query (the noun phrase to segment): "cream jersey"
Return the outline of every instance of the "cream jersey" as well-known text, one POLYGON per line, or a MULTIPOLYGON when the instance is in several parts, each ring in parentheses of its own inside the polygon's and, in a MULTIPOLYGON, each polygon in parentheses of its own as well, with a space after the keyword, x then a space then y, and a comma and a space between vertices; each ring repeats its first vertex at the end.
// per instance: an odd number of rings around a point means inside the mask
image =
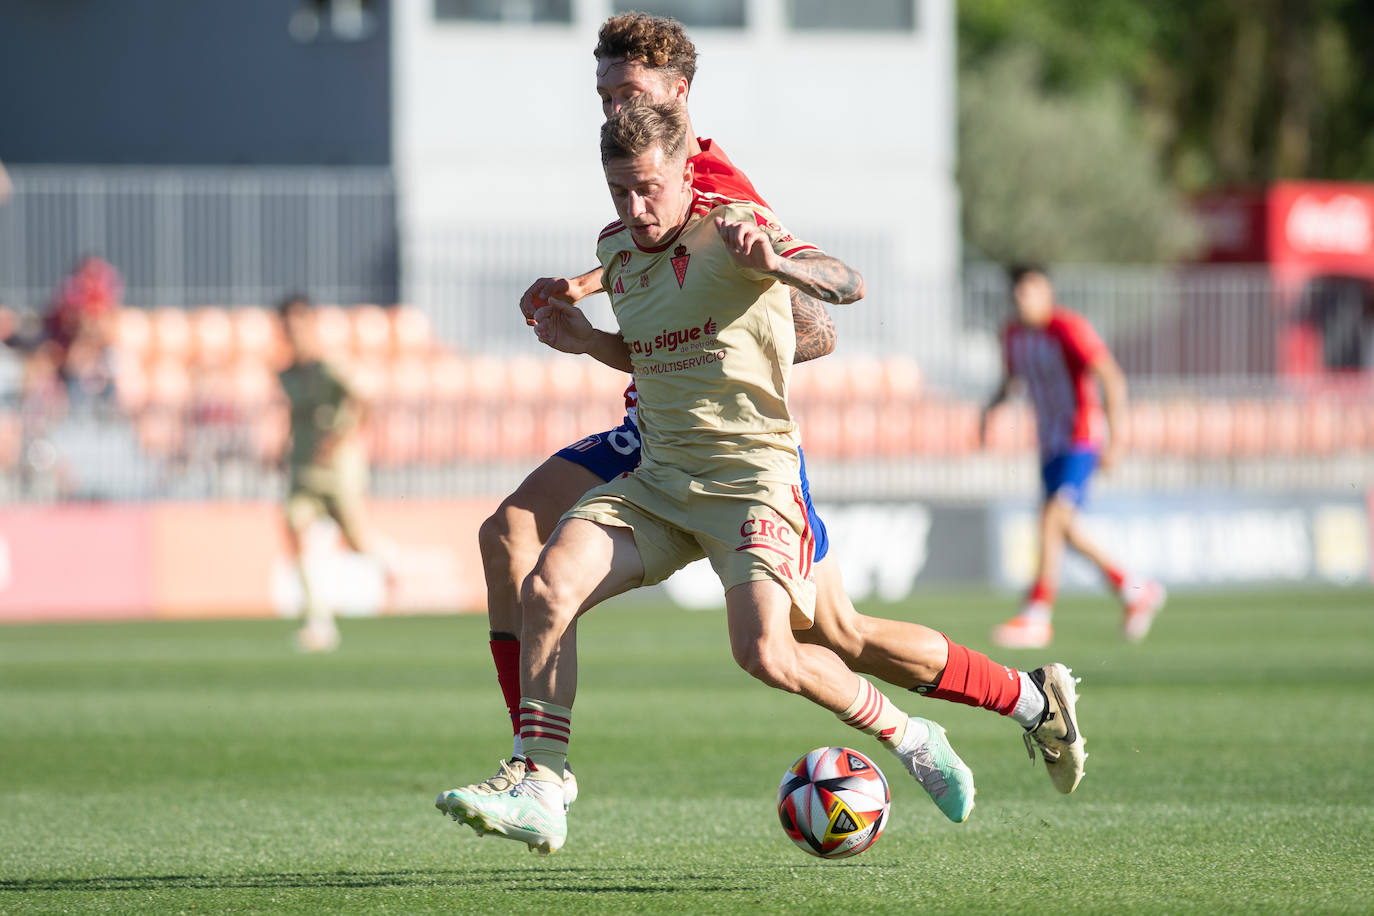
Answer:
POLYGON ((795 343, 788 287, 769 276, 735 265, 719 235, 714 220, 748 221, 760 227, 780 257, 816 248, 792 237, 762 205, 696 192, 685 225, 658 247, 641 248, 622 222, 613 223, 599 236, 598 253, 604 284, 630 354, 638 390, 637 423, 643 445, 641 467, 669 466, 699 479, 727 482, 758 480, 795 483, 799 475, 798 434, 786 401, 795 343))

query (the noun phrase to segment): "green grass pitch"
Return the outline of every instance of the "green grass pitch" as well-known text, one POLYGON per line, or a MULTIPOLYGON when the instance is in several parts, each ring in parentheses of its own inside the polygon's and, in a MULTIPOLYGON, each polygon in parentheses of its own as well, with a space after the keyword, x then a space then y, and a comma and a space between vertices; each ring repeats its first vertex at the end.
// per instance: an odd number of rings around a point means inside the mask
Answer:
MULTIPOLYGON (((582 670, 571 758, 583 784, 564 851, 541 860, 509 840, 478 838, 431 807, 437 791, 488 775, 510 746, 480 617, 345 621, 343 649, 328 658, 293 655, 288 622, 222 622, 0 628, 0 912, 607 912, 873 913, 1038 912, 1370 912, 1374 907, 1374 595, 1370 591, 1270 592, 1176 596, 1147 644, 1127 647, 1116 636, 1116 609, 1102 596, 1063 601, 1051 651, 993 653, 1013 665, 1063 660, 1082 676, 1080 717, 1091 757, 1080 791, 1063 798, 1027 758, 1016 726, 990 713, 889 690, 902 707, 942 721, 978 779, 978 805, 967 825, 951 825, 894 764, 892 824, 873 849, 850 861, 822 862, 796 851, 777 825, 773 798, 784 767, 812 746, 845 742, 890 761, 877 745, 804 701, 769 690, 733 668, 721 617, 626 599, 591 613, 581 630, 582 670)), ((983 650, 989 627, 1013 608, 1009 597, 930 594, 877 612, 927 622, 983 650)))

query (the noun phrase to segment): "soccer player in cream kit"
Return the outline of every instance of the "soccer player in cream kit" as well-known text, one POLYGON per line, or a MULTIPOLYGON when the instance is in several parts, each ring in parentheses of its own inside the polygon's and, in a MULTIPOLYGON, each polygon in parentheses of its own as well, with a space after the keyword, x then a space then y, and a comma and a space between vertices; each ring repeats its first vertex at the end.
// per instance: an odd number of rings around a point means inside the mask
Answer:
POLYGON ((787 386, 795 343, 788 285, 826 302, 848 303, 863 297, 863 278, 844 263, 792 238, 760 206, 694 192, 687 154, 687 125, 678 105, 636 102, 609 118, 602 130, 602 162, 619 219, 600 234, 597 251, 621 333, 611 335, 570 319, 549 332, 577 338, 563 346, 635 371, 639 389, 639 426, 643 447, 639 467, 587 493, 558 525, 521 591, 526 620, 522 638, 520 724, 528 772, 510 792, 490 793, 479 784, 442 793, 438 805, 474 828, 520 841, 545 854, 561 848, 567 836, 563 772, 572 730, 572 706, 576 691, 576 623, 581 614, 615 594, 660 581, 694 560, 707 556, 723 584, 732 654, 743 669, 768 685, 803 696, 880 741, 902 761, 923 751, 942 728, 905 714, 825 647, 797 643, 791 630, 808 626, 814 615, 815 590, 809 573, 814 547, 802 492, 797 429, 787 406, 787 386))

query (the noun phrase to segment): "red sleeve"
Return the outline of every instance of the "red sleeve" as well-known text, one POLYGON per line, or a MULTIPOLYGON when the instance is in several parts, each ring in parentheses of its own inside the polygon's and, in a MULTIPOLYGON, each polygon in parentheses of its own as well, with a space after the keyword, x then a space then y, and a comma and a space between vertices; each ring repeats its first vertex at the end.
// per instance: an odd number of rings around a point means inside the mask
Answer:
POLYGON ((1054 334, 1060 341, 1066 356, 1078 370, 1092 365, 1108 353, 1107 347, 1091 324, 1082 316, 1067 310, 1058 310, 1052 323, 1054 334))

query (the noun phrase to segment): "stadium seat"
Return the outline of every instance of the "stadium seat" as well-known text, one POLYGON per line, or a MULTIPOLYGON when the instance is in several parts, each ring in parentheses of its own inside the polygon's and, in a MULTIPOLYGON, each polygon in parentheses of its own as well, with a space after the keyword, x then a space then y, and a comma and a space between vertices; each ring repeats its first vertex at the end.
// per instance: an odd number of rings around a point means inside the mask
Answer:
POLYGON ((1034 417, 1030 409, 1024 404, 1018 402, 1003 405, 992 412, 988 422, 986 447, 991 451, 1004 454, 1020 453, 1030 450, 1035 438, 1035 430, 1034 417))
POLYGON ((1262 455, 1267 447, 1267 412, 1264 403, 1253 399, 1242 399, 1231 402, 1232 424, 1231 453, 1236 458, 1249 458, 1262 455))
POLYGON ((924 406, 917 401, 895 403, 884 406, 881 410, 880 421, 876 431, 876 442, 877 454, 885 456, 908 456, 917 450, 918 427, 920 423, 921 412, 924 406))
POLYGON ((421 406, 435 395, 431 388, 431 376, 430 367, 418 360, 403 360, 386 363, 385 398, 389 403, 411 406, 421 406))
POLYGON ((1143 455, 1156 455, 1163 449, 1164 431, 1164 413, 1160 404, 1154 401, 1132 401, 1129 406, 1128 417, 1128 430, 1126 434, 1126 447, 1131 452, 1143 455))
POLYGON ((161 361, 177 361, 185 364, 193 356, 193 340, 189 315, 186 310, 174 307, 161 307, 154 310, 151 315, 152 343, 152 358, 161 361))
POLYGON ((1167 403, 1164 408, 1164 448, 1170 455, 1187 457, 1196 455, 1198 450, 1198 428, 1199 418, 1197 404, 1192 398, 1177 398, 1167 403))
POLYGON ((468 375, 468 383, 467 394, 470 399, 490 403, 500 402, 508 397, 508 384, 505 363, 501 358, 488 355, 476 355, 465 358, 468 375))
POLYGON ((842 452, 843 429, 841 419, 841 411, 831 404, 812 402, 806 406, 800 416, 802 443, 809 458, 835 458, 840 456, 842 452))
POLYGON ((549 371, 552 367, 551 360, 528 356, 510 358, 503 366, 507 396, 514 401, 533 404, 561 398, 568 393, 568 388, 564 386, 555 387, 549 376, 549 371))
POLYGON ((353 335, 351 322, 346 311, 335 305, 321 305, 315 310, 316 326, 316 334, 320 346, 327 359, 347 359, 351 357, 353 335))
POLYGON ((116 400, 122 411, 129 415, 137 414, 148 401, 150 385, 147 372, 141 362, 132 358, 120 358, 116 360, 115 383, 116 400))
POLYGON ((893 402, 913 401, 921 396, 924 385, 924 376, 916 359, 903 355, 888 356, 882 363, 882 376, 886 398, 893 402))
POLYGON ((456 402, 467 394, 469 386, 469 376, 466 364, 461 358, 454 354, 442 354, 428 362, 429 384, 432 395, 436 400, 456 402))
POLYGON ((397 305, 390 309, 391 335, 393 353, 398 356, 428 355, 433 348, 434 343, 432 325, 428 316, 417 307, 406 305, 397 305))
POLYGON ((233 327, 236 356, 241 361, 255 361, 280 369, 283 354, 280 324, 275 314, 256 306, 241 306, 230 313, 233 327))
POLYGON ((235 352, 234 329, 226 309, 217 307, 202 307, 191 313, 191 324, 193 340, 193 359, 200 366, 217 366, 229 362, 235 352))
POLYGON ((241 360, 232 366, 231 375, 234 399, 245 414, 251 414, 254 410, 265 409, 271 405, 284 400, 278 381, 274 373, 264 363, 248 360, 241 360))
POLYGON ((1301 448, 1305 453, 1326 456, 1342 448, 1340 428, 1342 420, 1342 412, 1337 404, 1326 398, 1316 398, 1306 404, 1302 412, 1301 448))
POLYGON ((114 347, 133 361, 142 362, 148 360, 152 347, 152 325, 148 312, 140 308, 126 307, 120 309, 115 320, 114 347))
POLYGON ((1216 458, 1229 457, 1233 448, 1233 434, 1234 416, 1230 402, 1216 399, 1207 399, 1200 402, 1197 407, 1197 446, 1199 455, 1205 458, 1216 458))
POLYGON ((387 365, 379 361, 365 360, 344 363, 348 379, 357 389, 361 397, 368 400, 377 401, 385 396, 387 383, 387 365))
POLYGON ((361 359, 384 359, 392 355, 391 323, 384 309, 376 305, 356 305, 350 310, 352 350, 355 356, 361 359))
POLYGON ((1267 450, 1275 454, 1289 456, 1297 454, 1300 450, 1302 443, 1302 406, 1296 402, 1285 399, 1271 401, 1268 407, 1267 436, 1267 450))
POLYGON ((167 357, 160 360, 152 366, 148 375, 148 402, 159 406, 180 409, 188 403, 191 393, 191 379, 185 364, 171 357, 167 357))

